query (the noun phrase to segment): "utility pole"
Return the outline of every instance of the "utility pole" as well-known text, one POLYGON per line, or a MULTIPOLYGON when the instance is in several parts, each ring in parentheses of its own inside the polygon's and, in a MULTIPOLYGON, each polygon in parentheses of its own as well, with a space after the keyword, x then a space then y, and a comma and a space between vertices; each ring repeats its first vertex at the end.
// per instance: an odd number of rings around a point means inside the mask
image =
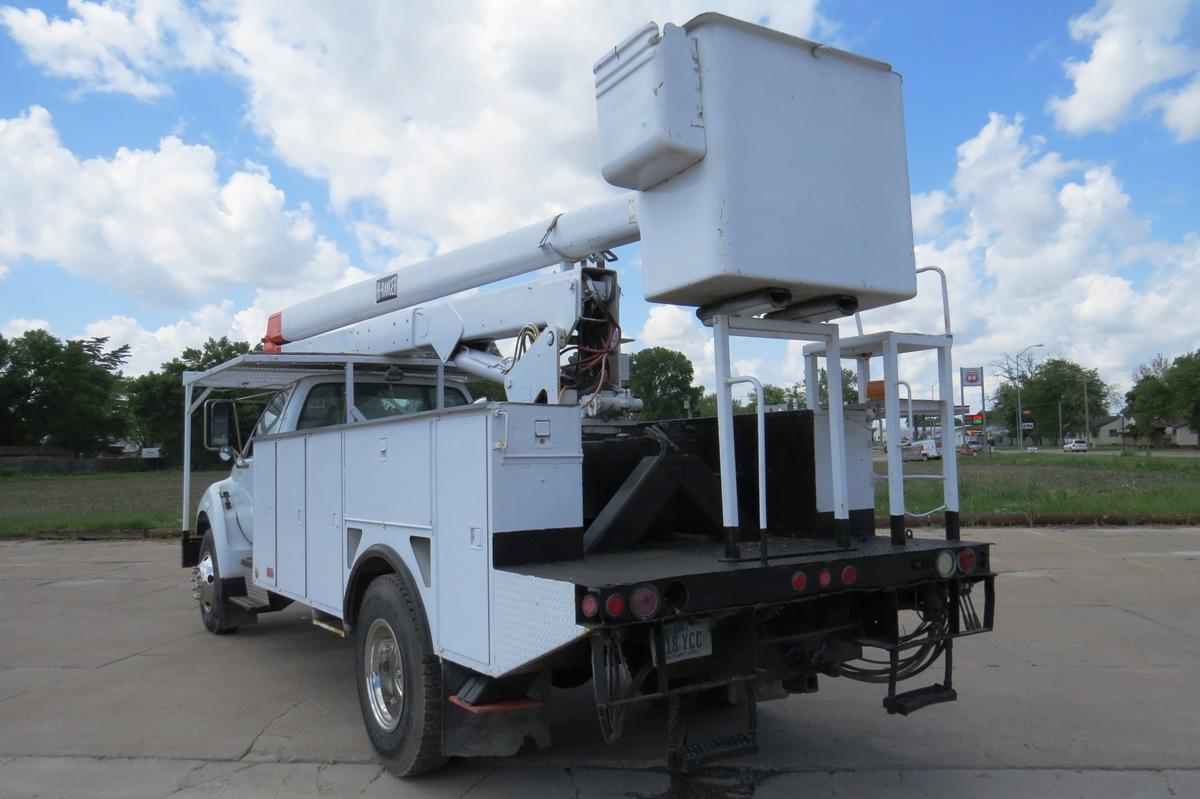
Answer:
POLYGON ((1090 446, 1090 430, 1088 408, 1087 381, 1086 374, 1083 379, 1084 424, 1084 441, 1090 446))
POLYGON ((1020 351, 1014 359, 1017 372, 1015 381, 1017 394, 1017 446, 1018 451, 1023 447, 1024 437, 1023 426, 1023 416, 1020 395, 1020 358, 1031 349, 1044 346, 1044 344, 1038 343, 1027 347, 1020 351))
POLYGON ((1020 375, 1018 374, 1016 383, 1017 399, 1017 407, 1016 411, 1017 421, 1017 440, 1016 447, 1019 452, 1022 447, 1024 439, 1023 424, 1020 388, 1020 375))
POLYGON ((1061 395, 1058 399, 1058 443, 1060 447, 1063 443, 1063 431, 1062 408, 1062 399, 1061 395))

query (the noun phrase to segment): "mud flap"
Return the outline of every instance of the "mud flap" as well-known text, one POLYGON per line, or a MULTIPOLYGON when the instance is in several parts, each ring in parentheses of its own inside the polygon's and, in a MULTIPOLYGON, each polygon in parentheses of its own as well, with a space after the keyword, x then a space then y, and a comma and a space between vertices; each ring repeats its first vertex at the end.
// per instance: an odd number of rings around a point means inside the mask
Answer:
POLYGON ((552 743, 548 715, 548 702, 551 690, 549 674, 539 675, 525 697, 475 704, 458 696, 460 670, 451 664, 443 664, 444 684, 447 695, 443 702, 442 745, 444 755, 463 757, 505 757, 515 755, 530 740, 540 749, 548 748, 552 743))

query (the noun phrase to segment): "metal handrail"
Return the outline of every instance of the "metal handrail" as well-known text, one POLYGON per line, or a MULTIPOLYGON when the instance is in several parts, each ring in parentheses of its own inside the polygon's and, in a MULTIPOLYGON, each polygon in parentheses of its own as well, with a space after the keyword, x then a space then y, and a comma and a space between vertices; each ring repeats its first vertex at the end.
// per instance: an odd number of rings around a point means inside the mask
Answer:
POLYGON ((750 383, 756 391, 757 439, 757 457, 759 508, 759 528, 764 531, 767 527, 766 479, 765 434, 765 395, 762 383, 756 378, 749 376, 731 376, 725 380, 727 387, 740 383, 750 383))
POLYGON ((914 434, 915 427, 914 423, 912 399, 912 389, 910 384, 906 381, 902 380, 898 380, 897 385, 903 386, 907 389, 908 411, 908 415, 910 435, 914 434))
POLYGON ((916 273, 919 274, 926 272, 936 272, 940 277, 944 319, 944 333, 947 335, 952 335, 949 307, 948 290, 948 285, 947 278, 944 271, 939 266, 927 266, 916 269, 916 273))

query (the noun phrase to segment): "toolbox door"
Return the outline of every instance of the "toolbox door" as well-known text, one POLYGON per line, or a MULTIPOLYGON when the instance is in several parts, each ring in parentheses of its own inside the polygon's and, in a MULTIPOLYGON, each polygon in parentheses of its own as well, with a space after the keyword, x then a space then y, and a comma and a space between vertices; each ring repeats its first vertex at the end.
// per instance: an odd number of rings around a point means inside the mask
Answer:
POLYGON ((307 436, 292 436, 276 440, 276 484, 277 518, 276 552, 277 584, 280 592, 297 599, 305 599, 307 586, 306 561, 306 454, 307 436))
POLYGON ((449 655, 457 655, 485 665, 489 663, 489 614, 490 538, 488 534, 487 437, 487 418, 482 414, 453 414, 437 422, 435 535, 439 645, 449 655))

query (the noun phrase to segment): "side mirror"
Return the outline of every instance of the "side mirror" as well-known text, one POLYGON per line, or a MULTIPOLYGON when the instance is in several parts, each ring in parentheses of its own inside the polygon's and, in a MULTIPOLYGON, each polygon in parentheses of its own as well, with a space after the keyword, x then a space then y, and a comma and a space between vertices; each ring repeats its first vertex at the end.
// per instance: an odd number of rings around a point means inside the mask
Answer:
POLYGON ((222 453, 222 460, 228 460, 231 456, 231 450, 240 449, 241 444, 235 405, 232 400, 208 400, 204 407, 204 431, 203 444, 206 450, 222 453))
POLYGON ((229 462, 233 457, 229 446, 222 446, 218 451, 218 455, 220 459, 224 462, 229 462))

